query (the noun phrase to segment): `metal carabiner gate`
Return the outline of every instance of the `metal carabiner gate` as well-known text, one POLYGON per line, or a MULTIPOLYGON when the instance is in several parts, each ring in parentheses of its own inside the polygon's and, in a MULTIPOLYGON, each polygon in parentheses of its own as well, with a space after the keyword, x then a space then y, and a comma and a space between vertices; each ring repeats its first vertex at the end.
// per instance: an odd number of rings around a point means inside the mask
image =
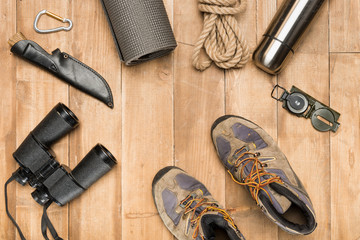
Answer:
POLYGON ((73 25, 71 20, 69 19, 63 18, 53 13, 46 10, 43 10, 39 12, 35 18, 34 24, 34 28, 36 32, 41 33, 50 33, 60 31, 62 30, 67 31, 71 30, 71 29, 73 25), (40 18, 43 14, 45 14, 64 23, 68 22, 67 23, 70 25, 66 27, 61 27, 50 29, 44 29, 46 30, 40 29, 37 26, 37 25, 40 18))

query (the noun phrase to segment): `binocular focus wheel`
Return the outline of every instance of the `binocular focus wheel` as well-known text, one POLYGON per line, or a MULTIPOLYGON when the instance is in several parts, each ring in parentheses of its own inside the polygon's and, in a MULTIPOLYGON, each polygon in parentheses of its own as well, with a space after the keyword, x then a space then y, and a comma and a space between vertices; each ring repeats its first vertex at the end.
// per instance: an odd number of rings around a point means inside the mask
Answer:
POLYGON ((289 95, 286 100, 287 100, 287 106, 289 110, 293 113, 297 114, 301 114, 305 112, 307 109, 309 105, 308 99, 302 94, 296 92, 289 95))
POLYGON ((325 132, 328 131, 333 130, 331 131, 336 131, 337 127, 338 127, 338 123, 335 122, 335 118, 333 114, 330 110, 323 108, 316 110, 311 117, 311 120, 313 127, 319 131, 325 132), (318 118, 320 117, 326 121, 327 121, 333 125, 328 124, 318 118))

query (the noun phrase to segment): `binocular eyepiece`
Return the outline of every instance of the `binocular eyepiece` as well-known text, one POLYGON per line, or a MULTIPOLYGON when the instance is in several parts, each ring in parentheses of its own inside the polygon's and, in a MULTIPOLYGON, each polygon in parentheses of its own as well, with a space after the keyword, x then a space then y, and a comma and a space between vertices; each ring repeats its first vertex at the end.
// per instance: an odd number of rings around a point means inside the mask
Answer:
POLYGON ((62 206, 73 199, 78 196, 114 167, 117 162, 114 156, 101 144, 97 144, 79 163, 72 171, 67 166, 59 164, 50 148, 54 143, 77 127, 79 123, 78 119, 72 111, 62 103, 58 103, 25 139, 13 154, 14 159, 19 163, 20 167, 13 175, 14 179, 24 186, 27 182, 32 187, 37 189, 31 194, 35 201, 42 205, 52 201, 62 206))

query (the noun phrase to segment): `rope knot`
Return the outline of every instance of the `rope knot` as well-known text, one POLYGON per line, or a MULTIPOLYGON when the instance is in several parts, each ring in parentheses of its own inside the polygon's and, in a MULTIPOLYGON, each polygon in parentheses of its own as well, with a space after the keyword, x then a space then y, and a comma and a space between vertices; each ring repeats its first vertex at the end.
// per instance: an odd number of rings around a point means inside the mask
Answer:
POLYGON ((246 7, 246 0, 199 0, 199 6, 200 11, 204 12, 204 20, 203 29, 199 39, 194 49, 193 62, 193 66, 200 71, 207 69, 211 64, 213 62, 219 67, 224 69, 237 68, 243 67, 249 59, 249 48, 244 38, 241 33, 236 21, 233 15, 244 11, 246 7), (204 49, 207 55, 205 60, 200 60, 200 54, 202 49, 204 49))
POLYGON ((221 15, 232 15, 243 12, 246 8, 246 1, 244 0, 199 0, 199 4, 198 6, 200 11, 203 12, 221 15))

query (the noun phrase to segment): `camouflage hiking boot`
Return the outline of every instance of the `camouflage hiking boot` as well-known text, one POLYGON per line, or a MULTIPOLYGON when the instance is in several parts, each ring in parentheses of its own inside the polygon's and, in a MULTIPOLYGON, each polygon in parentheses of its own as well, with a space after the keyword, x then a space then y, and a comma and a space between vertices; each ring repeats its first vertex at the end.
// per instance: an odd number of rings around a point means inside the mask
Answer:
POLYGON ((292 169, 286 157, 281 151, 274 140, 259 126, 241 117, 226 115, 216 120, 212 127, 211 131, 212 139, 219 157, 227 169, 233 180, 240 185, 246 186, 252 197, 260 207, 266 216, 276 223, 279 227, 288 232, 294 234, 309 234, 315 230, 317 224, 313 207, 310 199, 302 184, 292 169), (293 220, 295 215, 296 221, 293 220))
POLYGON ((155 177, 152 184, 152 189, 154 201, 160 216, 166 226, 175 237, 180 240, 212 240, 219 237, 224 237, 224 239, 237 240, 246 240, 237 228, 233 220, 226 211, 218 203, 211 195, 204 185, 192 177, 182 170, 176 167, 166 167, 158 172, 155 177))

